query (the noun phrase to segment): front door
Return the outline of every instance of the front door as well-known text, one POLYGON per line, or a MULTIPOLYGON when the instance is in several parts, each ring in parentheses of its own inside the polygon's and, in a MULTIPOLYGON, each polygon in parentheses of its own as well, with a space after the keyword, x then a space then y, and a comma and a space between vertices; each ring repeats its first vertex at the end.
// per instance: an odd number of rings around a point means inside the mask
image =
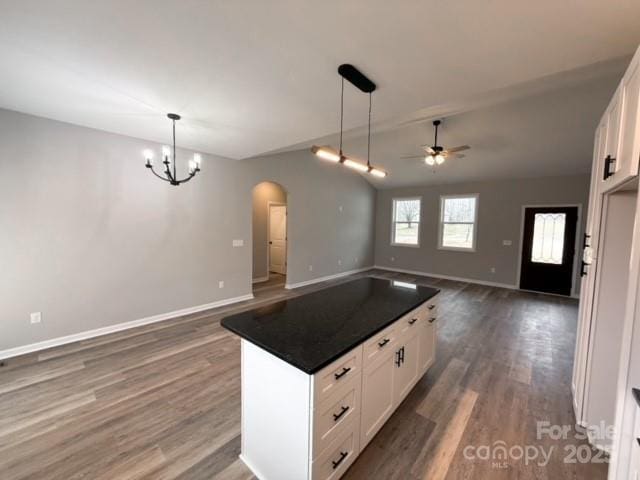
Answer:
POLYGON ((577 221, 577 207, 531 207, 525 209, 520 285, 521 289, 564 295, 571 295, 577 221))
POLYGON ((282 274, 286 274, 286 265, 287 235, 286 231, 287 227, 286 218, 287 220, 286 206, 282 205, 275 205, 273 204, 269 206, 269 271, 282 274))

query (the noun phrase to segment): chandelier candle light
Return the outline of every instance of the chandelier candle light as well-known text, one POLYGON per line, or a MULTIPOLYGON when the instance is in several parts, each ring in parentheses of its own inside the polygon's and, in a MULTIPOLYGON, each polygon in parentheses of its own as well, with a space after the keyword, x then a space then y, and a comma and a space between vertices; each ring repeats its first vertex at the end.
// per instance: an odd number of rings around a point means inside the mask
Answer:
POLYGON ((162 162, 164 166, 163 176, 157 173, 153 167, 153 162, 154 152, 149 149, 144 150, 143 154, 146 162, 145 166, 157 177, 164 181, 168 182, 172 185, 177 186, 190 180, 201 170, 201 155, 197 153, 194 154, 193 159, 189 161, 189 165, 188 176, 178 181, 177 175, 176 160, 175 122, 182 118, 174 113, 170 113, 166 115, 172 121, 173 141, 173 147, 165 146, 162 147, 162 162))
POLYGON ((368 173, 379 178, 383 178, 387 176, 387 172, 379 168, 371 166, 370 161, 371 114, 372 100, 372 93, 376 88, 375 84, 355 67, 349 64, 343 64, 338 68, 338 72, 342 78, 341 85, 340 126, 340 134, 339 149, 337 152, 332 148, 324 146, 322 147, 314 145, 311 150, 317 157, 336 163, 340 163, 347 167, 364 173, 368 173), (344 83, 345 78, 356 87, 365 93, 369 94, 368 131, 367 156, 367 163, 365 164, 344 155, 342 148, 343 131, 344 83))

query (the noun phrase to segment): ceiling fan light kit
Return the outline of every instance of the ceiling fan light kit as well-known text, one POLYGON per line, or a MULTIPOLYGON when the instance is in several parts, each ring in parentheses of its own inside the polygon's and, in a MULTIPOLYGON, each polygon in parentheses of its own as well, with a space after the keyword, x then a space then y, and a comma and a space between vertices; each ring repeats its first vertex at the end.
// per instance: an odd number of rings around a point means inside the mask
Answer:
POLYGON ((341 64, 338 69, 338 73, 342 77, 341 86, 340 121, 340 139, 338 151, 326 146, 318 146, 314 145, 311 149, 312 153, 322 159, 336 163, 340 163, 347 167, 363 173, 368 173, 378 178, 383 178, 387 176, 387 172, 370 164, 371 113, 372 101, 372 92, 376 90, 376 85, 367 77, 355 67, 349 64, 341 64), (368 134, 367 155, 367 160, 366 164, 346 156, 343 152, 342 148, 343 130, 344 106, 344 80, 346 79, 361 91, 369 94, 368 134))
POLYGON ((145 159, 145 166, 157 177, 175 186, 185 183, 192 179, 197 173, 201 171, 201 154, 195 153, 192 160, 188 161, 188 176, 182 179, 178 179, 177 174, 176 159, 175 122, 181 119, 180 115, 174 113, 170 113, 166 115, 172 122, 173 143, 172 148, 165 146, 162 147, 162 163, 164 166, 163 175, 158 174, 155 170, 153 163, 154 153, 151 149, 146 149, 142 152, 145 159))
POLYGON ((464 155, 457 153, 471 148, 467 145, 466 145, 445 149, 441 146, 438 145, 438 128, 442 122, 441 120, 434 120, 433 123, 435 130, 434 146, 423 145, 422 147, 425 151, 426 155, 410 156, 405 156, 401 158, 422 158, 427 166, 438 166, 444 164, 447 158, 452 157, 463 158, 464 155))

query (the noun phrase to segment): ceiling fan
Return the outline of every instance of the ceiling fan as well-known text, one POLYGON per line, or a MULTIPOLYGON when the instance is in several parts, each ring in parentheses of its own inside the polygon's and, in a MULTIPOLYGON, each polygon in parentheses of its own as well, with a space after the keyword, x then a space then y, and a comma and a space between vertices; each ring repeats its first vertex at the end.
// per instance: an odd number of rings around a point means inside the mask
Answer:
POLYGON ((445 149, 441 146, 438 145, 438 128, 441 123, 441 120, 434 120, 433 124, 435 128, 435 137, 433 146, 424 145, 420 146, 425 150, 425 155, 404 156, 400 158, 410 159, 415 158, 423 158, 425 163, 430 166, 443 164, 447 158, 451 157, 458 158, 464 158, 465 154, 460 154, 459 152, 470 149, 470 146, 466 145, 445 149))

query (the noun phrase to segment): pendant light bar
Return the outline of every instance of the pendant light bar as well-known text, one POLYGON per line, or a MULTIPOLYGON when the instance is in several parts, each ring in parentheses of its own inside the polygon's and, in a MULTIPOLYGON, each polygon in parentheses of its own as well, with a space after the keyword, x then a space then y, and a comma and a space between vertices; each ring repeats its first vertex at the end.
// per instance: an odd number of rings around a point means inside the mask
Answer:
POLYGON ((340 110, 340 132, 339 149, 337 152, 330 147, 324 146, 312 146, 311 151, 317 156, 322 159, 336 163, 340 163, 347 167, 363 173, 369 173, 374 176, 379 178, 383 178, 387 176, 387 172, 379 168, 371 166, 370 159, 371 121, 372 99, 372 92, 376 89, 376 85, 363 74, 355 67, 349 64, 343 64, 338 68, 338 72, 342 78, 341 83, 340 110), (366 164, 348 157, 342 152, 344 106, 344 80, 346 79, 362 91, 369 94, 368 130, 367 147, 367 160, 366 164))

